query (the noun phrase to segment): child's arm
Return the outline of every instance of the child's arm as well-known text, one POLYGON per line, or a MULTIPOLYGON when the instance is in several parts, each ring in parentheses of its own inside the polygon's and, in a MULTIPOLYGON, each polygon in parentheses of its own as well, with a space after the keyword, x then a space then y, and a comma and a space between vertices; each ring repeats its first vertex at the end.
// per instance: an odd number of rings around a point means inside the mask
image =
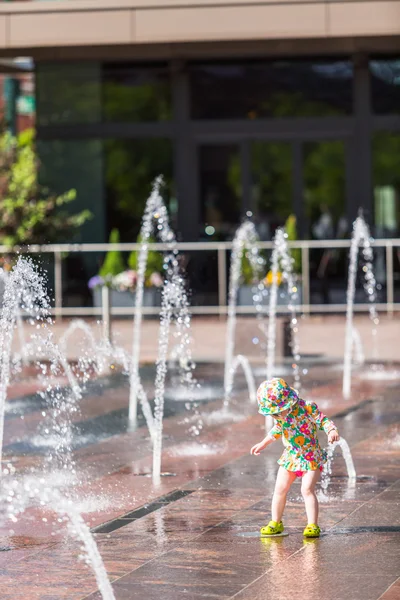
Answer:
POLYGON ((316 403, 309 403, 306 407, 309 413, 312 417, 320 430, 324 430, 328 437, 329 444, 339 440, 339 436, 337 428, 333 421, 332 421, 321 412, 318 407, 316 403))
POLYGON ((272 429, 268 433, 266 437, 260 442, 252 447, 250 451, 251 454, 256 456, 269 445, 272 443, 282 435, 282 427, 280 423, 276 423, 272 429))

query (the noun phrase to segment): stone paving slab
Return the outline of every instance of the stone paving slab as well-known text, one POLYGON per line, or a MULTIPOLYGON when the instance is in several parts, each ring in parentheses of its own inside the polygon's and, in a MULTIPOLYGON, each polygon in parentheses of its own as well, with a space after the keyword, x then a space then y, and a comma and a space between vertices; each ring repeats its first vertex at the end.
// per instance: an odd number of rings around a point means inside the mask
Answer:
MULTIPOLYGON (((398 386, 359 382, 349 403, 340 397, 340 381, 326 385, 322 379, 310 391, 310 397, 325 399, 328 414, 343 413, 337 420, 342 434, 351 445, 357 472, 367 478, 357 482, 353 489, 347 485, 343 460, 340 456, 335 460, 334 477, 328 490, 331 502, 321 504, 321 523, 327 534, 311 544, 304 543, 301 534, 305 519, 299 486, 295 484, 290 493, 286 514, 289 537, 270 540, 240 537, 243 532, 256 532, 268 518, 270 501, 281 445, 276 443, 260 457, 250 457, 249 448, 263 433, 263 419, 250 411, 243 421, 206 425, 201 437, 202 442, 217 450, 210 455, 179 455, 178 451, 188 447, 187 427, 182 427, 180 415, 165 421, 166 441, 163 468, 177 472, 177 477, 163 479, 161 487, 155 490, 150 478, 135 477, 135 472, 151 467, 149 439, 145 429, 114 436, 75 452, 79 469, 88 479, 79 490, 82 497, 108 495, 116 504, 86 515, 86 519, 94 526, 123 514, 174 489, 183 489, 193 492, 169 505, 161 502, 158 510, 133 521, 108 534, 95 534, 107 571, 114 582, 115 598, 144 599, 257 598, 286 599, 293 594, 319 600, 364 598, 378 600, 399 577, 398 534, 389 529, 398 523, 400 487, 397 440, 399 419, 398 386), (388 527, 388 531, 373 532, 360 529, 377 524, 388 527), (367 591, 361 595, 363 581, 367 591), (284 578, 284 570, 292 575, 284 578)), ((99 599, 93 575, 79 559, 80 549, 50 517, 47 524, 42 522, 40 510, 30 509, 13 527, 15 533, 5 538, 16 550, 0 553, 0 579, 1 599, 99 599)), ((98 408, 96 400, 87 398, 84 405, 90 416, 108 410, 106 401, 98 408)), ((219 402, 204 407, 206 414, 218 410, 219 402)), ((26 459, 20 456, 16 466, 23 469, 26 459)), ((5 536, 10 528, 8 523, 2 530, 5 536)), ((236 409, 244 404, 240 396, 236 409)))
MULTIPOLYGON (((301 351, 304 355, 325 355, 331 359, 342 360, 344 351, 345 319, 343 315, 309 316, 299 317, 299 339, 301 351)), ((209 361, 223 362, 225 353, 226 318, 193 316, 192 320, 191 333, 193 341, 193 355, 196 361, 209 361)), ((400 361, 400 348, 398 344, 398 313, 389 318, 384 314, 380 315, 380 323, 377 337, 378 355, 381 360, 389 360, 400 361)), ((261 338, 257 320, 252 317, 239 317, 237 321, 236 340, 236 351, 251 357, 262 364, 265 359, 265 352, 252 342, 252 338, 261 338)), ((152 362, 156 361, 157 351, 159 323, 158 319, 144 319, 142 323, 141 360, 152 362)), ((132 352, 133 319, 114 318, 112 322, 114 341, 129 353, 132 352)), ((355 314, 354 324, 360 334, 366 358, 372 358, 374 354, 374 345, 369 316, 365 314, 355 314)), ((81 331, 76 331, 70 339, 67 348, 69 359, 75 359, 83 350, 87 351, 87 343, 81 331)), ((66 330, 71 320, 65 319, 54 324, 55 339, 59 339, 66 330)), ((100 340, 102 333, 102 326, 94 319, 85 319, 91 326, 95 339, 100 340)), ((277 355, 282 356, 282 319, 278 316, 277 339, 277 355)), ((18 351, 18 339, 15 335, 14 350, 18 351)))

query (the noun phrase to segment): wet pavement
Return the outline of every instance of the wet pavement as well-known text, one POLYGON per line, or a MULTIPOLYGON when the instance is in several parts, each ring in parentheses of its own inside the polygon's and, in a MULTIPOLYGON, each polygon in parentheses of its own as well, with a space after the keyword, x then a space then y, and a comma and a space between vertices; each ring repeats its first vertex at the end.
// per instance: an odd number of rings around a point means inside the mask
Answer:
MULTIPOLYGON (((256 531, 269 520, 269 508, 281 445, 275 444, 258 457, 250 457, 249 448, 263 436, 263 420, 246 398, 244 380, 239 375, 235 394, 227 419, 221 415, 221 400, 209 399, 188 407, 184 401, 167 401, 168 416, 164 429, 163 471, 170 473, 157 488, 146 475, 151 470, 151 444, 145 426, 132 433, 126 425, 128 391, 122 376, 107 380, 103 388, 96 383, 90 384, 76 419, 74 450, 79 482, 75 485, 76 502, 93 531, 117 600, 187 600, 238 598, 242 600, 305 598, 312 600, 393 600, 400 597, 400 462, 400 407, 398 402, 400 383, 392 380, 367 380, 368 367, 357 374, 351 401, 343 401, 340 392, 340 372, 328 365, 307 366, 304 397, 314 399, 335 421, 350 445, 358 477, 353 486, 347 478, 344 461, 338 449, 326 501, 320 503, 321 539, 304 541, 302 533, 306 520, 298 482, 292 488, 284 518, 289 537, 274 539, 259 539, 256 531), (190 429, 201 422, 203 427, 197 437, 190 429)), ((93 573, 80 559, 80 544, 71 539, 53 511, 31 507, 14 523, 3 523, 0 530, 0 598, 6 600, 100 599, 93 573)), ((45 451, 40 443, 32 444, 41 420, 41 403, 33 399, 34 381, 18 382, 19 394, 11 394, 5 432, 5 453, 20 474, 43 463, 45 451), (18 410, 11 410, 13 401, 18 410)), ((217 365, 199 365, 199 378, 220 387, 223 369, 217 365)), ((153 372, 147 374, 149 386, 153 372)))

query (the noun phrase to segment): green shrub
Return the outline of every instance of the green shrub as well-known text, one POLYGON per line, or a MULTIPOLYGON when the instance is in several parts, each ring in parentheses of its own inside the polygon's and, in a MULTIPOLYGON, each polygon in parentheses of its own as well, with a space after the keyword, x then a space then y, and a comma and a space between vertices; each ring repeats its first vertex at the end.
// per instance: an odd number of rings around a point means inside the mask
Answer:
MULTIPOLYGON (((106 281, 110 281, 112 277, 114 277, 125 270, 125 267, 121 251, 117 250, 109 250, 107 253, 104 261, 98 274, 106 281)), ((110 234, 109 243, 115 244, 120 242, 119 230, 113 229, 110 234)))
MULTIPOLYGON (((285 225, 285 230, 288 237, 288 241, 295 241, 298 239, 297 234, 297 223, 296 216, 292 214, 287 219, 285 225)), ((297 273, 301 272, 301 249, 297 248, 295 249, 291 249, 291 255, 293 259, 293 271, 297 273)))
MULTIPOLYGON (((163 270, 163 257, 161 253, 153 250, 148 251, 148 256, 146 268, 145 277, 147 284, 148 284, 150 276, 154 273, 161 273, 163 270)), ((139 251, 132 251, 129 256, 128 260, 128 264, 129 268, 135 271, 139 270, 138 269, 138 263, 139 251)), ((157 241, 152 237, 150 237, 148 243, 154 243, 157 241)), ((140 234, 137 239, 137 243, 140 244, 142 240, 140 234)))
POLYGON ((242 280, 244 285, 251 285, 255 280, 255 275, 252 268, 251 264, 247 255, 247 250, 243 251, 241 266, 242 280))

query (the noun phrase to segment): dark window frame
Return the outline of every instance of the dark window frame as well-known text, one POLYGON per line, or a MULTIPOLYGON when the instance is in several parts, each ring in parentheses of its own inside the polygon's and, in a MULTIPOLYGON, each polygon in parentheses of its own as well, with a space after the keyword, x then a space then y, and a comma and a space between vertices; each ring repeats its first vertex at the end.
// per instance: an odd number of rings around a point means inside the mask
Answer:
MULTIPOLYGON (((190 118, 189 77, 186 63, 170 62, 172 103, 172 121, 147 122, 99 123, 37 127, 38 138, 43 140, 60 139, 86 139, 92 137, 99 139, 169 138, 173 140, 174 166, 178 198, 184 198, 179 205, 179 227, 187 239, 195 239, 199 212, 197 147, 205 143, 228 143, 237 142, 242 149, 250 140, 283 141, 291 142, 297 149, 293 154, 296 158, 293 167, 297 180, 293 182, 293 187, 302 186, 301 163, 302 157, 301 144, 308 141, 343 139, 346 145, 346 189, 348 218, 354 218, 360 203, 365 207, 369 221, 373 224, 372 159, 371 155, 372 135, 378 131, 400 132, 400 115, 374 115, 372 109, 369 60, 375 60, 376 56, 355 55, 349 59, 353 61, 353 114, 339 117, 293 117, 281 119, 273 118, 254 120, 243 119, 231 120, 196 120, 190 118), (193 210, 188 209, 189 202, 184 199, 190 199, 193 210)), ((244 213, 249 209, 248 176, 244 173, 245 186, 242 201, 242 209, 244 213)), ((343 56, 320 57, 323 61, 335 60, 340 61, 343 56)), ((299 193, 297 189, 296 204, 299 205, 299 193)), ((245 152, 241 151, 242 156, 245 161, 245 152)), ((301 61, 307 61, 305 56, 301 61)), ((148 65, 153 63, 140 63, 148 65)))

